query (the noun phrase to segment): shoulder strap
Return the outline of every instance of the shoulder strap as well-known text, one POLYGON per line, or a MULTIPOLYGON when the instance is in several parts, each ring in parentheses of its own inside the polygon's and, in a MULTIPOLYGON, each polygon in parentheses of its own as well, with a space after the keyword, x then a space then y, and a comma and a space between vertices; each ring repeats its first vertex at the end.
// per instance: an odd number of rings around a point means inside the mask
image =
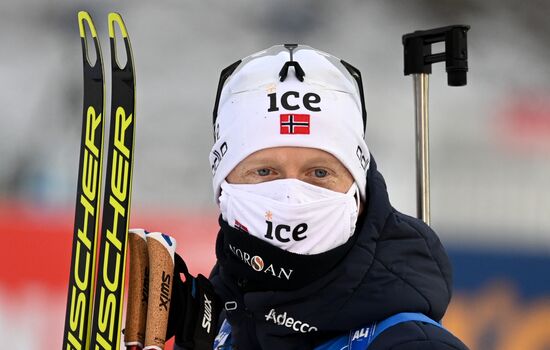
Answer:
POLYGON ((315 350, 366 350, 375 339, 378 336, 387 329, 400 323, 411 321, 419 321, 429 323, 438 327, 442 327, 440 324, 421 313, 399 313, 388 318, 380 322, 371 324, 371 325, 350 331, 348 335, 341 336, 333 339, 315 348, 315 350))
POLYGON ((435 326, 443 328, 441 324, 435 321, 421 313, 399 313, 388 318, 376 324, 376 330, 375 328, 373 339, 377 337, 381 333, 388 328, 397 324, 409 321, 419 321, 431 324, 435 326))
POLYGON ((401 323, 411 321, 419 321, 429 323, 435 326, 442 328, 442 325, 421 313, 412 313, 407 312, 394 315, 380 322, 372 324, 368 327, 364 327, 356 330, 352 330, 349 335, 348 350, 366 350, 376 338, 378 336, 387 329, 401 323))
MULTIPOLYGON (((425 322, 443 328, 441 324, 420 313, 399 313, 388 318, 380 322, 371 324, 370 326, 357 329, 350 331, 349 335, 338 337, 322 345, 315 348, 315 350, 366 350, 375 339, 378 336, 387 329, 401 323, 411 321, 418 321, 425 322)), ((214 349, 223 349, 231 346, 231 326, 225 319, 214 342, 214 349)))

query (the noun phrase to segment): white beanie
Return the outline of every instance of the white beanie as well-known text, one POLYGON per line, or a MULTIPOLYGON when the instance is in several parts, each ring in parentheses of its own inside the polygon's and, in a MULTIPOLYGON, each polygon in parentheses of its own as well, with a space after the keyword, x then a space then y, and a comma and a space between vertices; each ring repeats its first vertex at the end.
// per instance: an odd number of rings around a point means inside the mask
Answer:
POLYGON ((268 148, 283 146, 308 147, 323 150, 335 156, 349 170, 358 186, 363 200, 366 194, 366 174, 370 161, 370 154, 364 138, 366 119, 359 72, 338 58, 304 45, 278 45, 247 57, 225 69, 222 73, 214 110, 214 134, 215 140, 209 159, 213 174, 213 186, 216 202, 219 197, 221 184, 238 163, 254 152, 268 148))

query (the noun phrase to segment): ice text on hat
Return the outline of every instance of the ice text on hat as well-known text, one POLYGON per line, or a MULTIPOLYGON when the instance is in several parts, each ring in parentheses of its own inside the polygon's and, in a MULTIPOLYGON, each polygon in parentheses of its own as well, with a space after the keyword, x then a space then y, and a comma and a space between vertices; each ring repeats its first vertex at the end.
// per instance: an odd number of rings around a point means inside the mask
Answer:
MULTIPOLYGON (((292 91, 287 91, 281 95, 281 106, 286 110, 298 110, 301 106, 296 102, 300 98, 300 94, 298 91, 294 91, 290 90, 292 91), (293 101, 288 100, 292 96, 293 101)), ((307 110, 317 112, 321 111, 321 107, 315 106, 321 102, 321 96, 313 92, 309 92, 303 95, 302 101, 303 105, 307 110)), ((275 92, 267 95, 269 98, 270 103, 269 107, 268 112, 272 112, 280 110, 277 104, 277 93, 275 92)))

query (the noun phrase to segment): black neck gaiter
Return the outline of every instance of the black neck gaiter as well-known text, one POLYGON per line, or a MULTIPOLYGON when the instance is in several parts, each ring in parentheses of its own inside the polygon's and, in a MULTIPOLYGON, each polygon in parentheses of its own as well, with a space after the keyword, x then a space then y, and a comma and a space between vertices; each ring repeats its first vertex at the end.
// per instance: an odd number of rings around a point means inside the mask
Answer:
MULTIPOLYGON (((232 227, 219 216, 220 232, 217 239, 216 250, 218 261, 223 268, 236 283, 242 292, 277 290, 292 290, 300 288, 308 284, 326 274, 344 257, 354 244, 357 235, 353 235, 346 243, 329 251, 320 254, 308 255, 297 254, 283 250, 245 232, 232 227)), ((359 221, 357 226, 362 227, 359 221)))

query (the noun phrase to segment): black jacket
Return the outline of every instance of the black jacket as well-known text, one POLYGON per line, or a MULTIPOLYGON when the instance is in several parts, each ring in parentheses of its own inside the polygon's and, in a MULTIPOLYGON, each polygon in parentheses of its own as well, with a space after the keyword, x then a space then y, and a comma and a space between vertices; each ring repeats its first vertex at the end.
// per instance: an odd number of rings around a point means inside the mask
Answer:
MULTIPOLYGON (((232 327, 232 342, 239 350, 254 349, 311 349, 334 337, 381 320, 400 312, 420 312, 435 320, 440 320, 443 316, 451 297, 451 267, 447 256, 436 234, 420 220, 398 212, 390 205, 384 180, 373 159, 367 177, 367 202, 353 237, 347 244, 347 251, 339 261, 321 276, 297 289, 287 290, 244 291, 239 279, 226 268, 228 261, 233 260, 223 243, 232 235, 237 233, 227 225, 223 225, 217 240, 217 252, 218 262, 211 276, 211 281, 223 302, 234 301, 238 308, 225 314, 232 327), (296 321, 314 327, 313 331, 299 332, 292 328, 296 321), (268 317, 271 311, 275 315, 284 315, 285 324, 278 324, 268 317)), ((467 349, 460 341, 444 329, 420 322, 407 322, 392 327, 381 334, 371 345, 370 350, 391 349, 395 350, 416 349, 467 349)), ((240 261, 244 269, 250 267, 240 261)))

